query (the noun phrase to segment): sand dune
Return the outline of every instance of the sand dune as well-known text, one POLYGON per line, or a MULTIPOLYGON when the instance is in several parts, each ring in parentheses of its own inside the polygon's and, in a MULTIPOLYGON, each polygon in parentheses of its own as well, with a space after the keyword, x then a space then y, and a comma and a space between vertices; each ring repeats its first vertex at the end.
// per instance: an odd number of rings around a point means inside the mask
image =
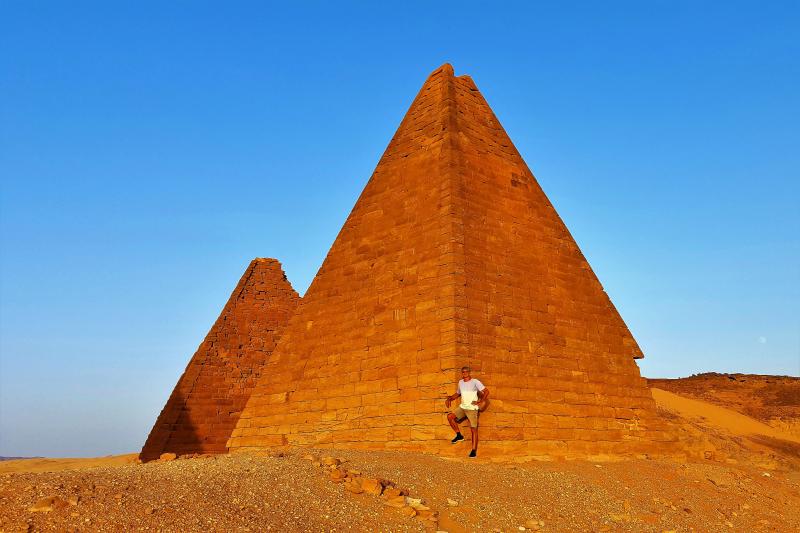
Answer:
POLYGON ((704 401, 681 396, 661 389, 654 388, 650 389, 658 406, 664 409, 689 419, 702 419, 705 424, 740 436, 749 435, 763 435, 774 438, 800 443, 800 438, 775 428, 739 412, 704 401))

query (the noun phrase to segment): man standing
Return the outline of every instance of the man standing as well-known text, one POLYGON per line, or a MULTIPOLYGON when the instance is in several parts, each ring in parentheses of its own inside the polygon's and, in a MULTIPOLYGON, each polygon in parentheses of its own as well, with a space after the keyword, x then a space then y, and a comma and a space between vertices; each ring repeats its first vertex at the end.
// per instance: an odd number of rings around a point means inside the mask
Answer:
POLYGON ((458 383, 456 394, 447 397, 445 404, 448 409, 456 398, 461 398, 460 404, 453 412, 449 413, 447 419, 452 429, 456 432, 456 436, 450 442, 454 444, 465 439, 460 431, 459 423, 466 418, 470 423, 472 447, 469 457, 476 457, 478 442, 478 424, 479 410, 485 403, 489 395, 489 391, 479 380, 471 378, 471 370, 467 365, 461 368, 462 378, 458 383))

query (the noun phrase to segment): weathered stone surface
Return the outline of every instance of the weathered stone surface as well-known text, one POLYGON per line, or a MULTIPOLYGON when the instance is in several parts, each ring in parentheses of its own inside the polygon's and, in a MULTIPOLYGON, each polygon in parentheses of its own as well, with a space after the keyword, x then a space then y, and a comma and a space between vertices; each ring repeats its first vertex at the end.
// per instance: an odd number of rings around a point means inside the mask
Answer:
POLYGON ((635 362, 641 351, 570 234, 471 79, 455 75, 448 64, 431 74, 408 111, 274 352, 228 443, 232 451, 283 445, 306 445, 415 450, 443 454, 459 453, 450 445, 443 397, 453 391, 461 365, 468 364, 492 392, 492 407, 481 415, 481 455, 594 456, 659 452, 671 438, 655 415, 655 405, 635 362))
POLYGON ((258 258, 251 262, 214 325, 192 358, 156 422, 140 454, 141 460, 152 460, 167 452, 181 455, 195 453, 223 453, 227 451, 226 444, 253 389, 285 326, 300 300, 288 281, 278 261, 274 259, 258 258))

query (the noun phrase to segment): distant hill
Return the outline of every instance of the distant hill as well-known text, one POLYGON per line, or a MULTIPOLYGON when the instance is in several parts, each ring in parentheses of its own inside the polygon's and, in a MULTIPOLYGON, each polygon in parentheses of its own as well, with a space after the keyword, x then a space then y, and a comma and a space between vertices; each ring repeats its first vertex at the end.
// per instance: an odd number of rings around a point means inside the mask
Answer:
POLYGON ((32 459, 41 458, 39 457, 10 457, 0 456, 0 461, 16 460, 23 459, 32 459))

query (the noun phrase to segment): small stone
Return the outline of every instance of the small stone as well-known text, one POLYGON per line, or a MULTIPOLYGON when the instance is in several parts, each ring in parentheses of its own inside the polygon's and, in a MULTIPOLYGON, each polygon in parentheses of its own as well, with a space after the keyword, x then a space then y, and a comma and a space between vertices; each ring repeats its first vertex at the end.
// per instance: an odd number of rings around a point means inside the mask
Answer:
POLYGON ((384 504, 391 507, 400 508, 406 507, 405 496, 400 495, 387 499, 387 500, 384 504))
POLYGON ((31 512, 43 512, 48 513, 55 509, 66 507, 68 503, 62 499, 56 496, 50 496, 38 500, 33 506, 28 509, 31 512))
POLYGON ((386 487, 383 493, 383 497, 389 499, 399 496, 404 495, 404 493, 402 490, 395 487, 386 487))
POLYGON ((448 498, 447 500, 447 504, 452 507, 458 506, 458 501, 448 498))
POLYGON ((401 509, 401 513, 405 515, 410 517, 414 517, 417 515, 417 511, 413 508, 408 506, 403 506, 401 509))
POLYGON ((336 466, 340 464, 341 462, 339 459, 328 456, 323 458, 322 457, 322 462, 324 465, 331 466, 336 466))
POLYGON ((313 455, 309 454, 303 456, 303 459, 309 461, 315 461, 316 459, 313 455))
POLYGON ((525 528, 532 530, 538 530, 541 526, 539 520, 529 519, 524 524, 525 528))
POLYGON ((437 513, 429 509, 422 509, 414 508, 417 514, 417 518, 421 520, 437 520, 437 513))
POLYGON ((349 481, 344 484, 345 489, 350 492, 354 494, 359 494, 365 491, 364 490, 359 482, 355 481, 349 481))
POLYGON ((67 498, 67 503, 72 506, 77 506, 80 501, 80 496, 78 495, 74 495, 67 498))
POLYGON ((342 470, 336 469, 332 469, 329 475, 331 480, 335 482, 341 482, 345 480, 346 475, 342 470))
POLYGON ((156 512, 156 508, 152 507, 148 507, 145 511, 145 514, 150 515, 154 514, 156 512))
POLYGON ((383 489, 383 485, 378 479, 370 478, 365 478, 361 480, 361 486, 363 490, 369 494, 372 494, 377 496, 381 495, 383 489))
POLYGON ((165 462, 175 460, 178 456, 174 453, 163 453, 159 456, 159 460, 165 462))

